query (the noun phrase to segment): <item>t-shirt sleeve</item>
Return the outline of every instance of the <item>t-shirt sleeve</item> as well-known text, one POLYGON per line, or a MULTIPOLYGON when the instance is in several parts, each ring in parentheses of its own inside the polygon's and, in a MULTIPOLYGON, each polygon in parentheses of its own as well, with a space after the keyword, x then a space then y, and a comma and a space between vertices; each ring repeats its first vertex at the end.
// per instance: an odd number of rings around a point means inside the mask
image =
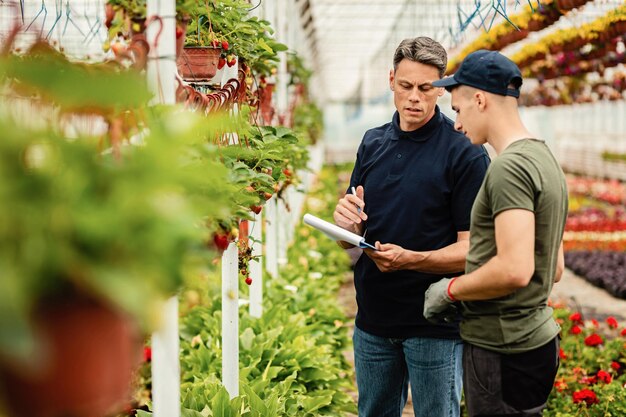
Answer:
POLYGON ((489 158, 486 153, 482 152, 463 163, 457 165, 454 170, 455 180, 451 198, 452 208, 452 215, 455 227, 457 231, 468 231, 470 227, 470 219, 472 206, 476 196, 482 184, 486 172, 489 165, 489 158))
POLYGON ((534 177, 532 173, 532 166, 525 164, 523 159, 517 158, 511 158, 506 156, 498 158, 493 165, 486 180, 486 189, 494 218, 500 212, 511 209, 522 209, 534 211, 535 194, 540 191, 540 183, 534 177))

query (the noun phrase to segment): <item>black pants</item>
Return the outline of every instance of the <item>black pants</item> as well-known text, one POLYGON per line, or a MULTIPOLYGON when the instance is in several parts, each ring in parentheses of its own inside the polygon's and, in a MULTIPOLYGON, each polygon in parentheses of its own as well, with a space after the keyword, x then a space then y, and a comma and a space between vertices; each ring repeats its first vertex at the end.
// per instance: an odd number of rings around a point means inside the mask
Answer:
POLYGON ((541 347, 526 352, 513 354, 502 354, 477 347, 466 343, 464 347, 463 361, 465 398, 468 411, 470 417, 497 417, 501 416, 514 417, 540 417, 554 383, 559 364, 559 340, 556 338, 541 347))

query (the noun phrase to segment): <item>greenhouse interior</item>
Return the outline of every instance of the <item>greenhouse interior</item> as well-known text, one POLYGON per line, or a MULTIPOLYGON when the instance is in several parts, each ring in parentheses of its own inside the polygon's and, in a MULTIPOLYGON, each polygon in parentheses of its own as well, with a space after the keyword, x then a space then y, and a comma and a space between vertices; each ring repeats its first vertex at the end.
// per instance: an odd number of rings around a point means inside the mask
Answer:
POLYGON ((0 111, 0 417, 348 417, 465 416, 626 417, 626 0, 5 0, 0 3, 0 73, 3 95, 0 111))

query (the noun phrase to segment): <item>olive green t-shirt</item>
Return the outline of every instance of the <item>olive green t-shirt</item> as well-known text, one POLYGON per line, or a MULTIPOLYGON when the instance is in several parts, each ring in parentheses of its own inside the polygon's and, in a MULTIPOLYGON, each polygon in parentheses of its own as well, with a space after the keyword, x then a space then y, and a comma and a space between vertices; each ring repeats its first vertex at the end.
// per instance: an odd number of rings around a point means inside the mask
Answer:
POLYGON ((523 139, 512 143, 491 163, 474 203, 471 214, 470 247, 466 262, 466 273, 472 272, 490 260, 497 253, 494 222, 498 213, 511 209, 525 209, 533 212, 535 216, 535 269, 529 285, 503 297, 481 301, 463 302, 463 319, 461 323, 461 336, 465 341, 483 348, 503 353, 517 353, 540 347, 556 336, 560 329, 552 316, 552 309, 547 302, 554 280, 559 246, 562 239, 567 213, 568 201, 566 181, 562 170, 544 141, 532 139, 523 139))

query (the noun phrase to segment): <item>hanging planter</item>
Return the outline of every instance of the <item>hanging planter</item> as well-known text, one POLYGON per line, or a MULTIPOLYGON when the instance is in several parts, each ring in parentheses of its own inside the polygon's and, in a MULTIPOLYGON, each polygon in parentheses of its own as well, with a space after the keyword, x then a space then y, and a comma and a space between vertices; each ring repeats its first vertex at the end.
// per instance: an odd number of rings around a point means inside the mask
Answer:
POLYGON ((195 81, 207 81, 214 77, 217 72, 221 49, 210 47, 184 47, 181 57, 177 61, 177 68, 182 77, 186 79, 192 79, 195 81))
POLYGON ((48 304, 44 304, 34 313, 33 326, 38 335, 40 354, 29 364, 0 362, 0 376, 3 383, 3 390, 9 417, 102 417, 120 409, 128 399, 133 370, 139 365, 141 357, 141 341, 137 327, 125 316, 99 301, 76 295, 48 304))

